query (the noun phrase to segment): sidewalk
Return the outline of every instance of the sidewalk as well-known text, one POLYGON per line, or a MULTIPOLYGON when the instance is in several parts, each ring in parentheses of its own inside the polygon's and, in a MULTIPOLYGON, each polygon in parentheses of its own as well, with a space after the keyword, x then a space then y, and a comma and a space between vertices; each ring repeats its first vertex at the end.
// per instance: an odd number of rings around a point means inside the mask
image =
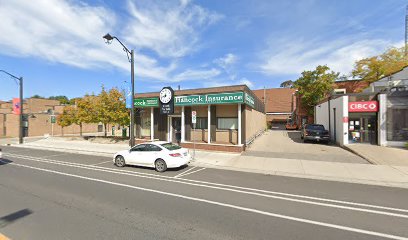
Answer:
MULTIPOLYGON (((233 153, 211 152, 201 151, 197 151, 192 165, 203 167, 249 172, 273 175, 277 175, 306 178, 347 182, 376 185, 408 188, 408 166, 388 165, 376 165, 353 163, 331 162, 326 162, 303 159, 275 158, 267 157, 249 156, 233 153)), ((128 148, 128 144, 112 144, 94 143, 83 140, 72 140, 61 138, 48 138, 27 143, 23 145, 14 145, 12 146, 23 147, 78 153, 111 157, 116 152, 128 148)))
POLYGON ((374 164, 379 165, 408 166, 408 151, 407 149, 387 147, 365 144, 350 144, 343 147, 360 156, 374 164))

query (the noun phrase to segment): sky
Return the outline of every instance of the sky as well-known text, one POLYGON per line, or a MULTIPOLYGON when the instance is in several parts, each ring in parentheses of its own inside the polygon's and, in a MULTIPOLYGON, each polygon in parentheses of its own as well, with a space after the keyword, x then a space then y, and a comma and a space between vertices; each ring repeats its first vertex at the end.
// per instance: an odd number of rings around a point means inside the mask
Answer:
MULTIPOLYGON (((284 80, 296 80, 304 70, 312 70, 318 65, 327 65, 335 71, 348 76, 356 60, 381 53, 391 46, 402 46, 404 41, 405 11, 407 0, 346 0, 342 1, 332 0, 236 0, 232 1, 206 0, 155 1, 151 0, 90 0, 86 1, 70 0, 38 0, 34 1, 18 0, 0 0, 0 69, 24 78, 24 98, 37 94, 44 97, 63 95, 71 98, 100 92, 102 85, 109 89, 113 87, 126 90, 130 81, 130 64, 126 54, 116 40, 107 45, 102 37, 107 33, 117 37, 130 49, 135 50, 135 92, 159 91, 164 86, 184 89, 244 84, 253 89, 278 87, 284 80)), ((0 101, 18 97, 18 84, 11 78, 0 72, 0 101)))

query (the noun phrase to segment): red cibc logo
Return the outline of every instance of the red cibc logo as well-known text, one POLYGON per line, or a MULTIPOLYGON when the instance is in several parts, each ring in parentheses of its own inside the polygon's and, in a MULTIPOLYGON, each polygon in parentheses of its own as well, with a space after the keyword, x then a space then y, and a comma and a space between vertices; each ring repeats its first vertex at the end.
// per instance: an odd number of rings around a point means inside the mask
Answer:
POLYGON ((349 102, 348 106, 349 110, 349 112, 377 112, 378 110, 378 102, 376 101, 363 101, 361 102, 349 102))

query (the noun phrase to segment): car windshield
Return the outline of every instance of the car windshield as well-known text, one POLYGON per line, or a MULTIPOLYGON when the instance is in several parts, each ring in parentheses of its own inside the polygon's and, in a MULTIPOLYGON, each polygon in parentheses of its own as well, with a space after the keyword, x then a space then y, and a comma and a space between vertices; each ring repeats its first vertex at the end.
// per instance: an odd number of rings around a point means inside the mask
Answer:
POLYGON ((307 124, 306 129, 311 130, 325 130, 324 126, 322 125, 308 125, 307 124))
POLYGON ((167 149, 171 151, 172 150, 176 150, 181 149, 181 147, 177 145, 170 143, 164 143, 166 144, 162 144, 160 145, 167 149))

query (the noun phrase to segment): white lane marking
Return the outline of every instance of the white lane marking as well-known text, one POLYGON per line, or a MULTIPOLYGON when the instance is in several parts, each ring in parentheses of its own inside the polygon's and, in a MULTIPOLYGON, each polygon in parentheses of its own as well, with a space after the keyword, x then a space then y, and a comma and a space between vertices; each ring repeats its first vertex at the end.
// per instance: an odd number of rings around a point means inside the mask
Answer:
MULTIPOLYGON (((383 233, 372 231, 356 228, 333 224, 301 218, 259 210, 251 208, 243 207, 236 205, 225 203, 215 201, 178 194, 146 188, 136 186, 132 185, 115 182, 73 174, 41 168, 20 164, 19 164, 13 162, 8 164, 27 168, 51 173, 82 179, 97 182, 109 184, 124 187, 135 189, 148 192, 156 193, 164 195, 176 197, 193 201, 208 203, 209 204, 221 206, 259 214, 293 221, 305 223, 337 229, 369 235, 392 239, 401 240, 408 240, 408 238, 400 236, 383 233)), ((6 163, 1 160, 0 162, 6 163)))
POLYGON ((118 174, 138 177, 142 178, 153 179, 161 181, 171 182, 194 186, 203 187, 234 192, 258 196, 283 200, 302 203, 315 205, 335 208, 351 210, 356 211, 365 212, 377 214, 391 216, 404 218, 408 218, 408 215, 382 211, 352 207, 326 203, 316 202, 305 200, 296 199, 285 197, 276 196, 259 193, 227 188, 223 187, 212 186, 201 184, 185 182, 181 181, 184 179, 165 179, 153 177, 143 176, 137 175, 137 174, 121 172, 117 172, 112 169, 97 169, 93 167, 91 169, 90 165, 83 166, 79 166, 75 164, 67 163, 55 163, 54 160, 42 160, 28 159, 28 158, 24 160, 49 163, 60 165, 85 169, 113 173, 118 174))
POLYGON ((194 169, 198 167, 195 166, 191 168, 190 168, 183 172, 182 172, 179 174, 173 177, 176 178, 194 169))
POLYGON ((49 157, 53 157, 58 156, 67 155, 67 153, 62 153, 58 154, 50 155, 42 156, 42 158, 49 157))
MULTIPOLYGON (((393 211, 404 212, 408 212, 408 210, 406 209, 395 208, 369 204, 353 202, 337 200, 324 198, 314 197, 302 195, 286 193, 259 189, 243 187, 231 185, 210 182, 181 178, 177 178, 177 180, 193 183, 207 184, 216 186, 233 188, 243 190, 256 192, 269 194, 273 194, 282 196, 302 198, 307 199, 334 203, 351 205, 363 207, 374 208, 393 211)), ((163 176, 154 174, 143 173, 126 170, 119 169, 109 168, 98 166, 96 166, 95 169, 114 170, 112 171, 127 173, 137 175, 152 176, 152 177, 168 179, 174 179, 174 177, 163 176)), ((38 159, 48 161, 53 161, 57 163, 67 164, 71 164, 73 163, 61 161, 27 156, 23 155, 16 155, 13 157, 32 159, 38 159)), ((88 168, 89 165, 77 163, 75 165, 83 166, 88 168)))
POLYGON ((101 162, 100 163, 92 164, 89 166, 93 166, 100 165, 105 163, 109 163, 109 162, 113 163, 113 161, 111 160, 107 161, 101 162))
POLYGON ((181 177, 184 177, 191 174, 201 171, 207 168, 202 168, 200 169, 186 173, 181 175, 181 177))

